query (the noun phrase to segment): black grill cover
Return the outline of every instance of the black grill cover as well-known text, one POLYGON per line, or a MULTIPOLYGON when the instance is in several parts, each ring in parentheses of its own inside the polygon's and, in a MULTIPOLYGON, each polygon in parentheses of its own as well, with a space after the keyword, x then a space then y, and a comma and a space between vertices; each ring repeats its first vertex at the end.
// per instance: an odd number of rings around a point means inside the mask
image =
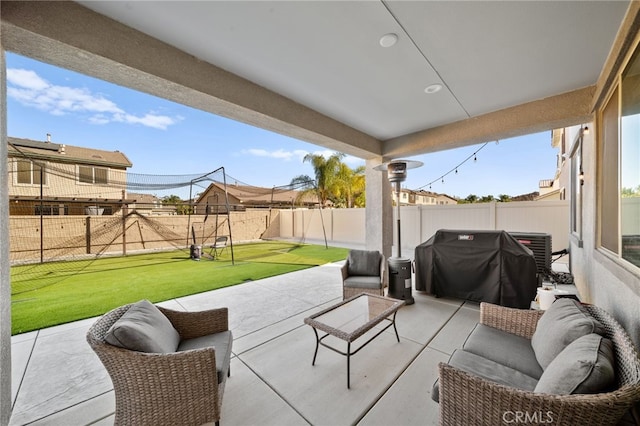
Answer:
POLYGON ((536 264, 533 252, 519 243, 514 237, 504 231, 438 230, 430 239, 415 248, 415 289, 440 297, 446 296, 475 301, 483 301, 515 308, 529 308, 531 301, 535 298, 537 289, 536 264))

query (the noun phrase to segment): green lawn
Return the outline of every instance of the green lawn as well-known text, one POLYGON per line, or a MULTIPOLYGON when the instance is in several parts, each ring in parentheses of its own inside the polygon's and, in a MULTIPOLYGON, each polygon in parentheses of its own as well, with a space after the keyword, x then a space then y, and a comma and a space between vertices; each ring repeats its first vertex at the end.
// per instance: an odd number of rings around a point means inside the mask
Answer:
POLYGON ((311 267, 347 258, 347 249, 310 245, 300 245, 283 242, 261 242, 234 246, 235 266, 231 262, 231 253, 228 248, 219 259, 209 260, 204 255, 200 261, 191 260, 187 250, 68 262, 63 262, 35 265, 15 266, 11 268, 12 286, 12 335, 100 315, 115 307, 143 299, 156 302, 234 285, 311 267))

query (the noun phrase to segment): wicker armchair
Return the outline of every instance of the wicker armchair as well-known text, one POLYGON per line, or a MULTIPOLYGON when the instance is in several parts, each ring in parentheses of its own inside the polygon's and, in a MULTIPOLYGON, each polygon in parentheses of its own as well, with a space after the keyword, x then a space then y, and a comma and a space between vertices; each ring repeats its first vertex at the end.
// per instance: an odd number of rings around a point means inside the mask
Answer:
MULTIPOLYGON (((504 413, 523 413, 532 416, 539 416, 538 421, 544 423, 548 415, 552 416, 554 425, 616 425, 631 406, 640 400, 640 358, 628 334, 612 316, 596 306, 586 305, 589 312, 605 326, 607 337, 613 341, 615 350, 617 389, 608 393, 590 394, 554 395, 529 392, 501 385, 470 374, 444 363, 439 363, 440 411, 440 424, 445 425, 489 425, 504 424, 504 413)), ((486 303, 481 304, 480 323, 531 339, 538 320, 543 312, 539 311, 508 308, 486 303)))
POLYGON ((343 300, 344 300, 362 293, 384 296, 386 262, 382 254, 377 251, 355 250, 350 250, 349 254, 341 269, 343 284, 343 300))
MULTIPOLYGON (((87 341, 103 363, 112 380, 116 399, 115 425, 199 425, 210 422, 219 423, 222 400, 226 379, 230 374, 229 365, 224 365, 221 373, 217 373, 215 350, 212 346, 172 353, 145 353, 125 349, 106 343, 105 336, 112 325, 133 305, 129 304, 115 309, 105 314, 87 331, 87 341), (219 383, 219 374, 223 378, 219 383)), ((228 309, 224 308, 198 312, 181 312, 158 307, 178 332, 182 340, 210 335, 228 330, 228 309)))

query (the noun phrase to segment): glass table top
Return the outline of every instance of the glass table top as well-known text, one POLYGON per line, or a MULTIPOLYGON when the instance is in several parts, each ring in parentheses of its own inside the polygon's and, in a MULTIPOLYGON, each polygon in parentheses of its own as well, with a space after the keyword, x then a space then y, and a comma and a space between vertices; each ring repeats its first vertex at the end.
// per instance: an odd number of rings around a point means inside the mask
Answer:
POLYGON ((336 306, 320 312, 310 317, 313 322, 322 324, 341 331, 348 334, 357 330, 370 323, 376 323, 391 314, 405 303, 399 300, 367 294, 361 294, 355 298, 341 303, 336 306))

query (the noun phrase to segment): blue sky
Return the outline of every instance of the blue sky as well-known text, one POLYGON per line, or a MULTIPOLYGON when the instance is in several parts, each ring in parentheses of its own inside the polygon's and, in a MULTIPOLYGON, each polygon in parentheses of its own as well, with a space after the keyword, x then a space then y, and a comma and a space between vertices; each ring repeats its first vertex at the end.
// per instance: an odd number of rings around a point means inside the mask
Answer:
MULTIPOLYGON (((8 136, 46 141, 46 133, 52 134, 52 142, 113 151, 118 150, 126 154, 133 164, 129 172, 156 175, 176 175, 206 173, 223 166, 228 176, 250 185, 269 187, 287 185, 293 177, 303 174, 313 176, 313 167, 301 160, 307 152, 331 154, 325 148, 254 127, 20 56, 6 53, 8 136)), ((538 191, 538 180, 554 178, 557 150, 551 147, 551 131, 489 143, 479 151, 482 145, 478 145, 407 158, 422 161, 424 166, 409 171, 403 187, 429 189, 428 183, 434 181, 430 190, 464 198, 469 194, 484 195, 517 195, 538 191), (478 161, 469 160, 444 179, 444 183, 439 179, 475 152, 478 161)), ((363 160, 348 156, 345 160, 352 168, 364 164, 363 160)))

